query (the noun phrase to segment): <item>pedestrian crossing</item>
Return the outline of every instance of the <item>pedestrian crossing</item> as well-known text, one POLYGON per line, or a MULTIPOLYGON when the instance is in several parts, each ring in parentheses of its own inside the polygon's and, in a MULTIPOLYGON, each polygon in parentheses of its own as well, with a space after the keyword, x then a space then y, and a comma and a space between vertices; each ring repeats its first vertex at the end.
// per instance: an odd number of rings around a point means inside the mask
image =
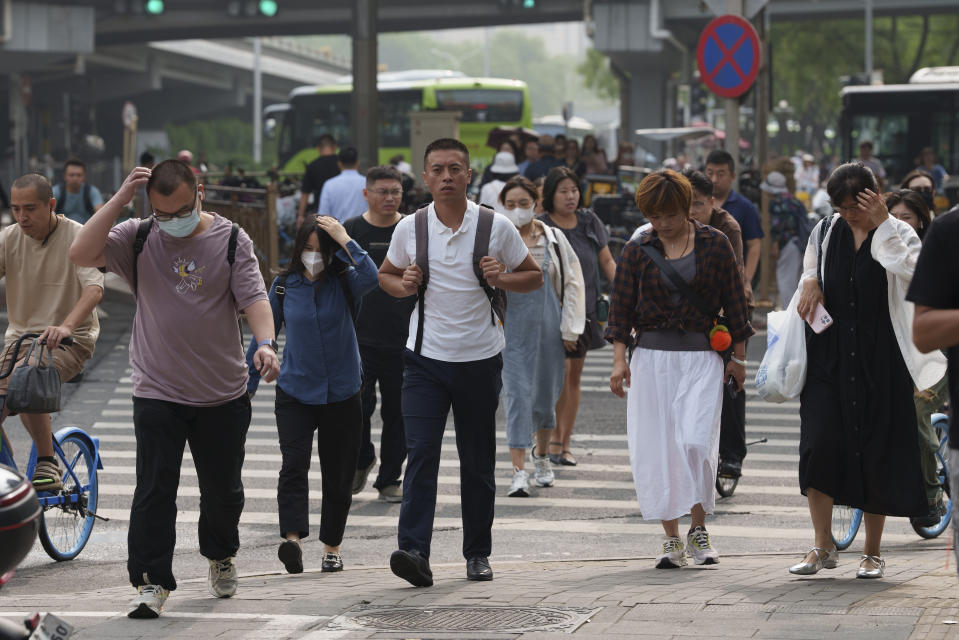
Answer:
MULTIPOLYGON (((635 536, 661 536, 660 524, 643 520, 636 500, 625 433, 625 401, 612 395, 608 387, 613 351, 608 348, 590 352, 584 367, 582 403, 572 446, 579 463, 576 467, 557 466, 555 487, 531 489, 531 498, 510 498, 506 496, 512 472, 506 441, 505 422, 500 408, 496 437, 499 454, 496 466, 497 497, 493 539, 526 532, 536 536, 589 535, 630 540, 635 536)), ((812 539, 805 498, 800 495, 797 484, 799 425, 798 401, 766 405, 749 389, 757 364, 747 365, 747 442, 764 438, 767 442, 750 447, 743 476, 733 498, 717 499, 715 514, 708 525, 714 536, 723 540, 724 547, 754 545, 756 540, 779 539, 798 549, 812 539)), ((97 524, 91 544, 96 544, 96 537, 126 530, 135 478, 135 440, 132 423, 132 385, 128 373, 118 380, 90 432, 99 436, 104 467, 100 474, 100 513, 111 521, 97 524)), ((273 411, 275 384, 261 384, 253 403, 253 416, 248 436, 243 476, 247 500, 241 520, 241 529, 274 536, 276 531, 276 481, 281 461, 277 443, 273 411)), ((435 530, 460 529, 459 467, 452 422, 448 423, 439 474, 435 530)), ((378 536, 395 533, 400 505, 381 502, 371 486, 355 496, 345 537, 378 536)), ((199 494, 195 469, 188 454, 184 456, 178 502, 178 525, 191 526, 199 517, 199 494)), ((321 473, 315 455, 310 477, 310 527, 319 528, 321 473)), ((886 543, 916 544, 920 542, 906 525, 890 524, 886 543)), ((376 414, 372 431, 374 444, 379 448, 379 418, 376 414)))

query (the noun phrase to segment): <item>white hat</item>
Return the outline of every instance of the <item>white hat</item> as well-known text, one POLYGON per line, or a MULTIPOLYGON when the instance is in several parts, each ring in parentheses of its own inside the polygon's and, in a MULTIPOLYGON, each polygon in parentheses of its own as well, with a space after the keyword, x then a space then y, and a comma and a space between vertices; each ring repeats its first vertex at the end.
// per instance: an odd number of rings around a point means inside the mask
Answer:
POLYGON ((519 172, 518 167, 516 163, 514 155, 508 151, 499 152, 495 155, 493 164, 490 168, 491 172, 501 174, 514 174, 519 172))
POLYGON ((805 162, 813 163, 815 162, 815 158, 812 154, 806 153, 802 155, 802 160, 805 162))
POLYGON ((779 194, 788 193, 785 176, 781 173, 777 171, 772 171, 767 176, 765 180, 761 185, 760 188, 764 191, 771 194, 779 194))

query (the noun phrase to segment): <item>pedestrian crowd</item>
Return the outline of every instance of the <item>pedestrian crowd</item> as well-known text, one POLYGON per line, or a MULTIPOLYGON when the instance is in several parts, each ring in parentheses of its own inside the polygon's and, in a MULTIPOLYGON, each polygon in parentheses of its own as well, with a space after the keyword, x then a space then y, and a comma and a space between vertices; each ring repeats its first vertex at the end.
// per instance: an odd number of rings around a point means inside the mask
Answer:
MULTIPOLYGON (((735 161, 725 150, 709 153, 703 170, 654 170, 639 184, 634 201, 646 220, 614 260, 607 227, 583 201, 583 178, 631 162, 626 146, 609 162, 594 138, 527 141, 523 149, 512 139, 500 145, 474 203, 467 195, 473 178, 468 147, 444 137, 426 146, 423 177, 432 201, 406 214, 407 170, 402 159, 358 173, 357 151, 323 135, 317 159, 306 168, 289 263, 265 287, 250 238, 238 225, 202 207, 206 192, 188 156, 134 169, 108 202, 84 182, 82 162, 67 163, 63 185, 31 173, 12 183, 11 200, 16 222, 0 234, 0 272, 7 276, 11 312, 6 345, 26 331, 41 330, 54 352, 53 364, 67 380, 91 357, 98 332, 95 306, 103 294, 103 270, 127 281, 138 303, 130 343, 138 465, 128 533, 128 574, 137 592, 129 616, 155 619, 177 585, 172 568, 180 465, 188 442, 201 494, 198 534, 212 595, 229 598, 237 589, 238 524, 245 500, 241 475, 252 400, 262 382, 276 382, 275 417, 282 461, 278 476, 278 558, 290 574, 304 571, 303 540, 309 536, 309 473, 315 431, 322 480, 321 571, 343 571, 342 546, 353 496, 365 488, 378 459, 370 424, 379 398, 382 427, 375 488, 381 501, 400 504, 397 547, 390 557, 391 572, 415 586, 433 585, 430 554, 443 433, 451 411, 459 461, 466 577, 490 581, 495 494, 496 412, 502 394, 512 478, 506 496, 518 499, 557 483, 556 467, 578 464, 571 446, 586 354, 612 343, 611 392, 626 399, 625 426, 636 493, 644 520, 660 520, 665 536, 654 566, 665 569, 721 561, 705 522, 714 509, 716 476, 739 477, 745 455, 746 360, 762 231, 756 206, 735 190, 735 161), (122 220, 129 203, 138 199, 152 216, 122 220), (239 314, 245 315, 253 338, 244 350, 239 314), (38 272, 57 284, 37 290, 38 272), (68 335, 76 339, 66 350, 54 349, 68 335), (683 535, 678 521, 688 514, 691 528, 683 535), (610 298, 602 295, 600 277, 610 283, 610 298)), ((929 199, 937 187, 936 175, 919 168, 904 179, 903 189, 883 195, 881 174, 866 157, 834 168, 825 185, 834 213, 813 223, 794 189, 813 181, 805 156, 796 174, 769 171, 760 188, 768 194, 781 306, 805 321, 827 308, 832 323, 826 331, 805 333, 806 376, 800 399, 800 491, 807 497, 815 542, 791 573, 805 576, 838 566, 830 520, 834 503, 863 509, 867 542, 856 576, 882 578, 886 561, 880 545, 886 515, 938 521, 944 507, 934 459, 938 445, 929 418, 959 381, 959 280, 940 275, 955 272, 959 210, 932 217, 929 199)), ((50 416, 21 416, 39 450, 35 487, 53 490, 61 475, 50 449, 50 416)))

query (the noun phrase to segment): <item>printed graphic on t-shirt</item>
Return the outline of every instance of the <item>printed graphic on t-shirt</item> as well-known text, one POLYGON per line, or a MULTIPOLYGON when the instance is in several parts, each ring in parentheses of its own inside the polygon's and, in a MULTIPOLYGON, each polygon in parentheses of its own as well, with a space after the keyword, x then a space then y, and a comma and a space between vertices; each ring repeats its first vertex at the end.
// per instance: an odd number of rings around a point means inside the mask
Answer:
POLYGON ((194 292, 203 285, 202 273, 206 266, 197 267, 195 260, 187 258, 176 258, 173 265, 173 271, 177 274, 180 279, 176 287, 176 291, 180 294, 184 294, 190 291, 194 292))

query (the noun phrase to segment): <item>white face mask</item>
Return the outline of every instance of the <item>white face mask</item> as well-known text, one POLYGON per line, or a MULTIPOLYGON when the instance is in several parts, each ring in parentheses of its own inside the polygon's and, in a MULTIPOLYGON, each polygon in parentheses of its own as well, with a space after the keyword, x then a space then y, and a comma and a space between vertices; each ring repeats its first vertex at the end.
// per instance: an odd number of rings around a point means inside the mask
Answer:
POLYGON ((325 266, 321 253, 314 251, 303 251, 301 254, 301 260, 311 277, 315 277, 324 270, 325 266))
POLYGON ((526 209, 517 208, 503 211, 503 214, 518 228, 523 227, 531 222, 534 216, 534 207, 526 209))

